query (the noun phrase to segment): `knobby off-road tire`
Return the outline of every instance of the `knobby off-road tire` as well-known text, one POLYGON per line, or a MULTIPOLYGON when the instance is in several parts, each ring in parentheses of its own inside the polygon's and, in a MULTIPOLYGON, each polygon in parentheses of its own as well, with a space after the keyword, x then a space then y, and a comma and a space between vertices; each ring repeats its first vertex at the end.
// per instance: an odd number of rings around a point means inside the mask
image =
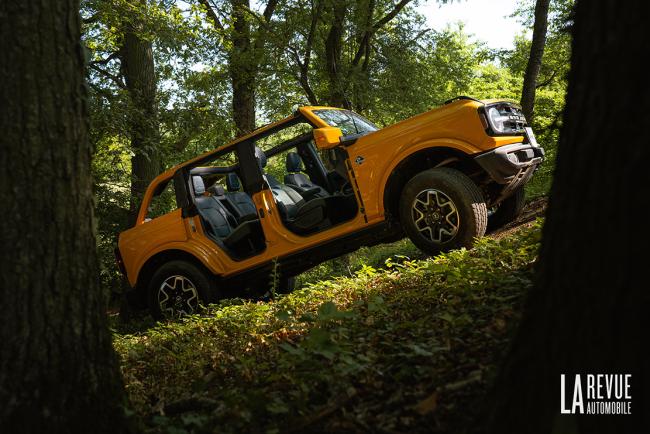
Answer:
POLYGON ((422 172, 414 176, 406 185, 402 192, 399 205, 400 222, 406 233, 415 245, 424 252, 431 255, 463 247, 470 248, 476 237, 484 236, 487 225, 487 209, 482 193, 469 177, 457 170, 449 168, 434 168, 422 172))
POLYGON ((515 220, 521 213, 525 204, 525 192, 523 187, 519 187, 508 197, 499 204, 496 209, 488 218, 488 226, 487 231, 491 232, 502 227, 515 220))
POLYGON ((175 318, 199 312, 200 305, 219 298, 215 279, 204 270, 189 262, 181 260, 175 260, 163 264, 152 276, 147 293, 150 312, 155 319, 175 318))

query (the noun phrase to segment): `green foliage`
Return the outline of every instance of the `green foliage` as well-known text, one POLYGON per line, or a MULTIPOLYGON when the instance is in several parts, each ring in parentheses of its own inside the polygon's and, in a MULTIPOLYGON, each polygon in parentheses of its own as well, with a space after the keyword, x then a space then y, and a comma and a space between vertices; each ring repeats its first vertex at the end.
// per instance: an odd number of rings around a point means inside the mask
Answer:
MULTIPOLYGON (((548 32, 539 78, 538 76, 535 104, 535 117, 533 125, 539 142, 544 146, 547 154, 547 161, 536 174, 532 181, 527 187, 527 196, 531 198, 548 194, 551 185, 558 139, 562 121, 570 62, 571 35, 570 30, 572 23, 571 12, 574 5, 574 0, 552 0, 550 4, 548 32)), ((514 74, 519 77, 523 77, 527 63, 531 41, 526 37, 520 34, 515 40, 515 47, 512 51, 501 53, 501 62, 514 74)), ((527 0, 522 2, 519 8, 514 15, 527 25, 532 26, 534 18, 534 1, 527 0)))
POLYGON ((476 76, 476 71, 487 58, 488 52, 482 44, 470 41, 462 26, 445 28, 440 31, 426 31, 421 29, 415 43, 405 35, 414 33, 416 29, 402 28, 395 28, 396 34, 389 33, 378 42, 383 46, 375 61, 377 78, 373 82, 374 86, 368 89, 366 112, 368 116, 382 125, 388 125, 443 104, 447 100, 458 95, 472 94, 471 84, 476 76))
POLYGON ((161 323, 143 331, 130 334, 115 334, 114 342, 121 359, 126 387, 135 410, 154 432, 316 432, 371 427, 375 430, 409 432, 429 432, 434 419, 438 426, 471 419, 473 400, 479 397, 499 355, 505 348, 507 335, 514 322, 523 295, 531 284, 531 274, 540 238, 540 222, 501 240, 482 238, 474 249, 456 251, 426 260, 389 261, 384 268, 365 265, 354 276, 314 282, 289 295, 267 303, 230 300, 208 308, 207 313, 175 322, 161 323), (472 387, 461 386, 470 380, 472 387))
POLYGON ((470 93, 477 98, 482 99, 496 98, 511 99, 517 101, 520 99, 523 80, 523 76, 514 75, 509 69, 500 66, 495 63, 487 63, 477 67, 475 71, 475 76, 471 83, 470 93))
POLYGON ((385 267, 391 268, 402 262, 414 259, 423 258, 424 254, 420 250, 415 247, 411 241, 406 238, 397 242, 370 247, 363 247, 356 251, 328 261, 317 266, 296 277, 299 286, 312 282, 331 279, 337 277, 354 277, 358 271, 366 267, 378 268, 385 267))
MULTIPOLYGON (((182 4, 174 1, 87 0, 82 2, 81 11, 84 18, 83 39, 88 55, 89 108, 91 121, 90 139, 94 146, 93 169, 98 227, 97 239, 102 281, 104 287, 119 291, 121 279, 117 270, 113 254, 117 234, 127 227, 129 207, 131 174, 131 158, 135 152, 154 152, 162 154, 164 168, 185 160, 214 147, 230 138, 231 124, 228 104, 223 102, 223 94, 227 91, 222 78, 212 68, 205 75, 193 70, 196 63, 216 61, 218 57, 206 46, 210 30, 203 28, 202 17, 195 8, 180 9, 182 4), (131 104, 122 74, 121 47, 127 28, 143 39, 154 42, 154 56, 158 86, 157 92, 158 118, 161 133, 160 142, 145 149, 131 149, 129 119, 143 117, 131 104)), ((173 201, 167 193, 158 204, 173 210, 173 201)))
POLYGON ((97 199, 95 209, 95 215, 97 223, 97 241, 100 269, 100 279, 106 288, 119 288, 120 282, 120 274, 115 264, 114 252, 116 236, 123 228, 128 218, 129 199, 130 193, 129 184, 123 180, 129 179, 130 159, 124 143, 116 139, 108 139, 100 141, 97 145, 92 163, 94 179, 94 189, 97 199))

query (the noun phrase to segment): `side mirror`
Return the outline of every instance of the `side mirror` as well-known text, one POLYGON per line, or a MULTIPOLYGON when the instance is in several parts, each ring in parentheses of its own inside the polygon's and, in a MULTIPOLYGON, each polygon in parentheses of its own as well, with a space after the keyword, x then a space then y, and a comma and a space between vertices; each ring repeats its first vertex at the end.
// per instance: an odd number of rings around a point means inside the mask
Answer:
POLYGON ((320 149, 331 149, 335 147, 340 145, 340 139, 342 135, 342 132, 340 128, 332 127, 321 127, 313 130, 314 139, 317 147, 320 149))

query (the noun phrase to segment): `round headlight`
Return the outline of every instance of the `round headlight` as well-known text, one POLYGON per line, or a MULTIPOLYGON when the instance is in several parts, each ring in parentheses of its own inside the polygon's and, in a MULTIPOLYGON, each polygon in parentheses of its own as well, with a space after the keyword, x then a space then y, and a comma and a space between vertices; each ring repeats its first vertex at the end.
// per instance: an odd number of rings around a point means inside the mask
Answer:
POLYGON ((508 127, 504 124, 509 120, 509 116, 503 116, 496 107, 491 107, 488 111, 488 116, 490 120, 492 126, 495 131, 499 133, 504 133, 508 127))

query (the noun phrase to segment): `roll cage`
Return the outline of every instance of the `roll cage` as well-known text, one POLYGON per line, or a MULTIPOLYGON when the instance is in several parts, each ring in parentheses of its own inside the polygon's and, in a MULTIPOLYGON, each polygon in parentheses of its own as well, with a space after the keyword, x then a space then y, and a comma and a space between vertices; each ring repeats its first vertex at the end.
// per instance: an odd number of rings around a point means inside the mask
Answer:
POLYGON ((260 253, 264 250, 264 233, 259 219, 264 217, 264 209, 257 209, 251 197, 262 190, 272 190, 285 227, 298 234, 318 232, 355 216, 358 208, 354 195, 329 197, 324 200, 304 195, 305 191, 294 185, 272 185, 259 159, 257 143, 265 138, 302 123, 309 126, 309 132, 297 135, 281 142, 264 151, 265 160, 294 149, 304 165, 304 171, 312 182, 323 187, 322 191, 332 191, 343 186, 334 186, 341 177, 332 176, 325 166, 313 141, 313 129, 317 126, 298 111, 294 116, 260 129, 230 145, 225 146, 190 161, 177 169, 173 176, 177 202, 183 217, 200 216, 205 234, 235 260, 241 260, 260 253), (240 179, 243 193, 248 196, 236 204, 231 197, 237 193, 228 187, 228 194, 214 187, 217 179, 219 183, 230 176, 240 179), (312 211, 313 218, 304 215, 303 221, 310 222, 309 227, 297 223, 288 215, 294 208, 307 212, 312 211), (234 153, 237 162, 231 165, 206 167, 228 153, 234 153), (227 225, 233 230, 225 237, 218 236, 219 228, 227 225), (238 207, 242 203, 255 211, 244 216, 238 207), (327 207, 338 208, 342 204, 348 211, 332 210, 332 219, 327 216, 327 207), (286 187, 293 193, 289 199, 282 190, 286 187), (220 204, 205 200, 206 193, 220 204), (209 178, 209 188, 202 182, 209 178), (286 201, 290 202, 291 207, 287 212, 286 201), (231 219, 229 214, 236 215, 236 219, 231 219), (197 191, 197 182, 202 184, 197 191), (206 214, 214 216, 211 220, 206 214))

